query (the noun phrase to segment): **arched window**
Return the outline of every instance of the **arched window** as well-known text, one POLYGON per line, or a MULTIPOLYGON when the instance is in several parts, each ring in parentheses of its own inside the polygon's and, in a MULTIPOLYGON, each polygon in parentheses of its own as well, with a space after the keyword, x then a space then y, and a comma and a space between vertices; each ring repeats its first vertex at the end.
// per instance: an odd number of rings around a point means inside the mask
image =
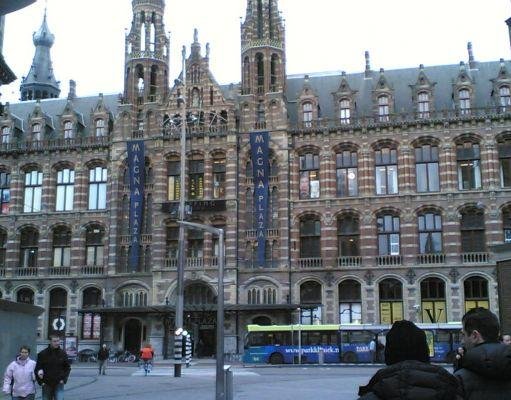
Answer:
POLYGON ((321 223, 318 217, 312 216, 304 218, 300 221, 300 258, 321 258, 321 223))
POLYGON ((48 335, 55 334, 59 336, 65 336, 66 329, 67 325, 67 293, 65 289, 59 288, 55 288, 50 291, 49 296, 48 328, 48 335))
POLYGON ((259 94, 263 94, 264 92, 264 58, 263 54, 257 52, 256 57, 257 79, 257 93, 259 94))
MULTIPOLYGON (((37 231, 33 228, 26 228, 21 231, 20 244, 20 268, 37 268, 38 260, 38 247, 39 235, 37 231)), ((29 273, 28 271, 25 272, 29 273)))
POLYGON ((180 162, 178 158, 172 157, 167 163, 167 201, 175 201, 179 200, 180 196, 180 162))
POLYGON ((351 279, 348 279, 341 282, 338 287, 339 303, 339 324, 359 323, 358 324, 362 323, 361 292, 361 286, 359 282, 351 279))
POLYGON ((252 288, 248 290, 247 295, 248 304, 261 304, 261 290, 258 288, 252 288))
POLYGON ((345 263, 349 263, 349 259, 344 259, 344 258, 360 256, 360 239, 359 220, 357 216, 350 214, 344 214, 338 217, 337 222, 338 248, 339 253, 338 256, 343 259, 339 259, 339 266, 345 266, 345 263))
POLYGON ((169 267, 174 264, 177 259, 178 255, 178 245, 179 229, 176 225, 166 226, 166 257, 168 261, 169 267))
MULTIPOLYGON (((272 54, 271 58, 270 73, 270 91, 272 92, 276 92, 277 90, 277 70, 279 63, 279 58, 276 54, 272 54)), ((270 20, 271 22, 271 17, 270 20)))
POLYGON ((376 190, 376 194, 381 195, 389 195, 398 193, 398 176, 397 153, 397 149, 393 147, 383 147, 375 151, 374 155, 375 159, 375 170, 376 190))
POLYGON ((104 235, 104 228, 98 225, 88 225, 86 231, 85 245, 86 247, 86 266, 103 266, 104 260, 104 245, 103 241, 104 235))
MULTIPOLYGON (((101 315, 96 313, 91 312, 87 312, 83 314, 82 325, 82 339, 100 339, 101 315)), ((101 306, 102 302, 102 294, 100 289, 93 287, 84 289, 82 297, 82 309, 95 308, 101 306)))
POLYGON ((458 182, 459 190, 466 190, 481 189, 480 147, 478 143, 466 142, 457 144, 457 156, 458 182))
POLYGON ((299 162, 300 177, 299 186, 300 199, 312 199, 320 197, 319 162, 319 154, 307 153, 299 156, 299 162))
POLYGON ((117 293, 117 302, 119 306, 124 307, 142 307, 148 305, 148 294, 146 289, 140 286, 135 285, 131 285, 123 288, 117 293))
POLYGON ((426 278, 421 283, 421 304, 422 322, 427 323, 436 323, 447 322, 446 300, 445 291, 445 282, 438 278, 426 278))
POLYGON ((69 267, 71 264, 71 231, 68 227, 62 226, 54 229, 53 234, 53 267, 69 267))
POLYGON ((212 305, 217 303, 216 297, 212 289, 208 286, 204 284, 200 283, 196 283, 185 287, 184 292, 184 305, 195 305, 199 306, 204 305, 212 305))
POLYGON ((466 312, 474 308, 481 307, 489 309, 488 282, 486 279, 480 276, 474 276, 469 278, 464 281, 465 308, 465 312, 466 312))
POLYGON ((250 79, 250 61, 248 56, 244 58, 243 65, 243 93, 241 94, 248 94, 251 92, 250 87, 251 84, 250 79))
POLYGON ((34 291, 31 289, 27 288, 23 288, 19 290, 18 291, 16 295, 17 302, 21 303, 30 304, 34 304, 34 291))
POLYGON ((300 284, 300 304, 302 305, 300 319, 301 324, 309 325, 319 323, 321 322, 322 308, 322 287, 318 282, 312 281, 308 281, 300 284))
POLYGON ((390 278, 380 282, 379 287, 380 313, 380 322, 383 324, 390 324, 403 319, 403 317, 402 283, 396 279, 390 278))

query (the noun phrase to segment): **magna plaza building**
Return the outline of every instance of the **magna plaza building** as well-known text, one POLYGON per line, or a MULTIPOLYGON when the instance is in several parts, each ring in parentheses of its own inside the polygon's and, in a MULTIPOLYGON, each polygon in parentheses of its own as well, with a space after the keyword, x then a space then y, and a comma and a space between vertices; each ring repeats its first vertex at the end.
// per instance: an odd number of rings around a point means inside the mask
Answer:
MULTIPOLYGON (((367 52, 365 67, 358 73, 286 75, 285 31, 277 0, 248 0, 241 28, 240 84, 218 85, 209 66, 209 46, 202 48, 196 31, 186 58, 186 77, 169 77, 169 66, 170 44, 163 22, 165 0, 132 0, 133 19, 125 43, 124 93, 78 98, 74 81, 66 97, 61 96, 49 53, 54 40, 45 18, 33 38, 36 56, 20 87, 21 103, 5 105, 0 120, 0 293, 3 298, 42 306, 46 310, 39 322, 39 342, 42 347, 51 333, 78 337, 79 349, 97 349, 102 341, 115 349, 136 351, 145 340, 152 343, 159 357, 171 354, 176 297, 178 237, 177 211, 181 190, 185 190, 188 220, 225 229, 225 353, 241 354, 247 324, 389 323, 402 318, 426 322, 459 322, 465 311, 478 305, 498 312, 496 266, 489 247, 511 240, 511 70, 510 61, 477 62, 469 42, 467 61, 458 64, 374 71, 367 52), (183 123, 186 129, 186 185, 180 188, 180 134, 183 123), (139 174, 134 178, 127 146, 143 143, 139 174), (262 157, 254 151, 253 135, 266 141, 262 157), (134 211, 134 190, 142 200, 134 211), (265 171, 262 181, 256 170, 265 171)), ((184 325, 193 337, 197 357, 215 354, 218 253, 218 238, 200 231, 187 230, 185 238, 184 325)))

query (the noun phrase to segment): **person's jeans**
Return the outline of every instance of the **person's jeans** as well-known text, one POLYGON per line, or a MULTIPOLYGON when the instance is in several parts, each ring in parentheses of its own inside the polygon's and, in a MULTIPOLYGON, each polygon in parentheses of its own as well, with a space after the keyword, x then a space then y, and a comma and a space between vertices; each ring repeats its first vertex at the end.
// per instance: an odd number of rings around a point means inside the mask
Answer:
POLYGON ((64 384, 58 384, 55 386, 49 386, 46 384, 42 386, 42 400, 64 400, 64 384))
POLYGON ((17 396, 12 396, 12 400, 34 400, 35 398, 35 394, 31 394, 25 397, 17 396))
POLYGON ((99 372, 100 376, 101 374, 105 375, 106 373, 107 360, 99 360, 99 372))

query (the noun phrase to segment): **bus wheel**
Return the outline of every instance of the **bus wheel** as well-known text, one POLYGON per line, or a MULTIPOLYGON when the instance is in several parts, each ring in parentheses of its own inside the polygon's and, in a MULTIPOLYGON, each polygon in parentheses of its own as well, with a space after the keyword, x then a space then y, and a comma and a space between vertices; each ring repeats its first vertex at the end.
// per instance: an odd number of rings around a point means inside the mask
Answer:
POLYGON ((283 356, 279 353, 272 353, 269 359, 269 363, 274 365, 279 364, 283 364, 283 356))
POLYGON ((346 363, 356 363, 357 361, 357 357, 355 353, 351 352, 346 352, 348 353, 343 354, 342 360, 346 363))

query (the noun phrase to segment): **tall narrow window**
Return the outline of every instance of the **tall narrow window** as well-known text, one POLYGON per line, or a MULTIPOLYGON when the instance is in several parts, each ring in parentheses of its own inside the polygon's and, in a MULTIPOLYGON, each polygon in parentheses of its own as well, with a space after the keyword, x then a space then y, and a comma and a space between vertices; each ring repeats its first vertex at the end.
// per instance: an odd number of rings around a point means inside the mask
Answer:
POLYGON ((307 154, 300 156, 299 160, 300 164, 300 198, 305 199, 309 198, 311 199, 320 197, 319 167, 319 155, 311 153, 307 153, 307 154))
POLYGON ((257 78, 257 93, 259 94, 263 94, 264 92, 264 58, 263 54, 259 53, 256 54, 257 78))
POLYGON ((306 325, 310 325, 321 322, 322 306, 322 287, 318 282, 308 281, 301 284, 300 289, 300 300, 301 308, 300 323, 306 325))
POLYGON ((506 112, 504 111, 509 111, 509 107, 511 106, 511 92, 509 86, 503 86, 499 88, 499 99, 500 101, 501 111, 506 112))
POLYGON ((86 250, 86 266, 102 266, 104 261, 104 245, 103 241, 104 233, 104 229, 99 226, 88 226, 86 232, 85 242, 86 250))
POLYGON ((484 214, 483 210, 473 208, 462 211, 461 216, 460 228, 461 234, 461 247, 462 253, 486 252, 486 242, 485 227, 484 214))
POLYGON ((6 126, 5 126, 1 128, 0 143, 2 144, 6 144, 10 143, 11 133, 10 134, 11 130, 10 127, 6 126))
POLYGON ((71 265, 71 232, 69 228, 65 227, 57 227, 53 232, 53 267, 67 267, 71 265))
POLYGON ((336 165, 337 197, 350 197, 358 195, 358 170, 357 166, 358 162, 356 151, 346 150, 336 154, 336 165))
POLYGON ((250 89, 251 84, 250 81, 250 62, 249 57, 245 57, 243 63, 243 93, 241 94, 249 94, 251 90, 250 89))
POLYGON ((358 324, 362 323, 362 318, 361 285, 356 280, 348 279, 341 282, 338 287, 339 297, 339 320, 340 324, 358 324))
POLYGON ((67 293, 64 289, 60 288, 55 288, 50 291, 49 298, 48 323, 48 335, 56 334, 56 335, 64 337, 66 333, 66 329, 67 303, 67 293))
POLYGON ((0 214, 4 214, 4 215, 9 213, 10 195, 10 188, 11 180, 10 173, 4 171, 0 171, 0 214))
MULTIPOLYGON (((82 330, 82 339, 99 339, 101 331, 100 326, 101 320, 101 316, 102 315, 90 312, 83 313, 82 330)), ((102 293, 100 289, 94 287, 90 287, 83 290, 82 303, 82 309, 95 308, 101 306, 102 293)))
POLYGON ((488 281, 484 278, 480 276, 474 276, 469 278, 464 281, 465 308, 465 312, 466 312, 474 308, 481 307, 489 309, 488 281))
POLYGON ((105 123, 104 119, 97 119, 95 122, 95 135, 96 137, 100 137, 105 136, 105 123))
POLYGON ((430 114, 429 112, 430 110, 430 106, 429 93, 427 92, 420 92, 418 95, 418 100, 417 104, 418 108, 418 117, 422 119, 429 118, 430 114))
POLYGON ((306 127, 310 127, 312 126, 313 112, 313 106, 311 102, 306 102, 302 104, 303 122, 303 126, 306 127))
POLYGON ((337 223, 338 244, 339 256, 340 257, 360 256, 360 242, 359 221, 356 216, 347 214, 349 215, 344 215, 338 218, 337 223))
POLYGON ((65 121, 64 124, 64 139, 70 139, 74 137, 74 127, 72 122, 70 121, 65 121))
POLYGON ((398 177, 397 154, 397 150, 385 147, 375 152, 375 167, 376 189, 376 193, 379 195, 383 195, 398 194, 398 177))
POLYGON ((74 179, 75 177, 74 170, 66 168, 58 171, 57 174, 57 182, 56 205, 56 211, 69 211, 73 210, 74 186, 74 179))
POLYGON ((417 187, 417 192, 435 192, 439 191, 439 156, 438 147, 426 144, 415 148, 416 183, 417 187))
POLYGON ((41 124, 40 123, 36 123, 32 125, 32 140, 34 141, 38 141, 42 140, 41 124))
POLYGON ((204 160, 190 160, 189 163, 189 198, 192 199, 204 199, 204 160))
POLYGON ((194 258, 203 258, 204 236, 203 231, 192 229, 193 230, 188 230, 187 257, 194 258))
POLYGON ((167 201, 175 201, 179 200, 180 196, 180 161, 178 160, 167 161, 167 201))
MULTIPOLYGON (((270 91, 272 92, 276 92, 277 90, 277 70, 279 62, 278 56, 274 53, 271 57, 270 76, 270 91)), ((270 20, 271 22, 271 17, 270 20)))
POLYGON ((500 172, 501 186, 505 188, 511 187, 511 140, 508 139, 498 144, 498 152, 499 156, 500 172))
POLYGON ((254 196, 253 192, 251 188, 246 189, 246 207, 245 211, 246 219, 246 229, 254 229, 254 218, 255 214, 253 198, 254 196))
POLYGON ((177 259, 178 255, 178 246, 179 228, 175 226, 167 226, 166 231, 166 258, 171 259, 177 259))
POLYGON ((438 278, 427 278, 421 282, 421 300, 422 322, 427 323, 443 323, 447 322, 445 286, 445 282, 438 278))
POLYGON ((38 248, 39 234, 35 229, 31 228, 26 228, 21 232, 20 243, 20 267, 27 268, 36 268, 38 260, 38 248))
POLYGON ((314 217, 305 218, 300 221, 300 258, 317 258, 321 257, 321 247, 320 243, 321 239, 321 225, 320 220, 314 217))
POLYGON ((419 238, 419 250, 420 254, 442 253, 442 224, 441 215, 432 212, 428 212, 418 216, 419 238))
POLYGON ((4 230, 0 230, 0 268, 5 268, 6 266, 6 261, 7 241, 7 234, 4 230))
POLYGON ((351 113, 350 100, 348 99, 342 99, 339 104, 340 108, 340 123, 343 124, 349 124, 350 122, 351 113))
POLYGON ((507 207, 502 212, 503 237, 505 243, 510 243, 511 241, 511 208, 507 207))
POLYGON ((481 180, 480 157, 480 149, 479 144, 468 142, 457 145, 457 156, 458 178, 458 182, 459 190, 481 189, 481 180))
POLYGON ((103 167, 96 167, 89 170, 89 202, 88 206, 89 210, 102 209, 106 209, 106 200, 107 178, 107 169, 103 167))
POLYGON ((387 95, 383 95, 379 97, 378 98, 378 113, 379 121, 382 122, 388 122, 389 120, 389 98, 387 95))
POLYGON ((377 218, 378 242, 378 247, 379 255, 400 255, 400 221, 399 217, 391 215, 384 215, 377 218))
POLYGON ((225 194, 226 184, 225 180, 226 178, 226 165, 225 158, 215 158, 213 161, 213 199, 220 199, 225 198, 225 194))
POLYGON ((403 306, 402 283, 395 279, 386 279, 380 282, 379 287, 380 313, 380 322, 383 324, 393 324, 395 321, 403 320, 403 306))
POLYGON ((41 212, 42 200, 42 183, 43 175, 41 171, 35 170, 25 172, 24 202, 23 211, 28 213, 35 212, 41 212))
POLYGON ((463 115, 470 114, 471 104, 470 93, 468 89, 462 89, 458 91, 459 101, 460 113, 463 115))

